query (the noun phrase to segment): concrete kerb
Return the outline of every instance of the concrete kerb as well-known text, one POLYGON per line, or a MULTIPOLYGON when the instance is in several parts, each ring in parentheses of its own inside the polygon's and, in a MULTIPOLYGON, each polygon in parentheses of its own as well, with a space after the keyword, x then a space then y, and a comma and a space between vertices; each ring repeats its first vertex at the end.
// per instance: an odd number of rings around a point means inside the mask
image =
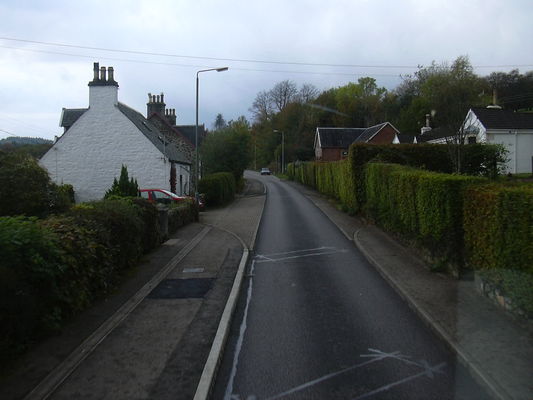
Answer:
POLYGON ((454 339, 444 328, 413 299, 375 259, 361 242, 359 238, 362 229, 358 229, 354 234, 353 241, 357 247, 382 276, 409 306, 422 320, 427 326, 431 329, 454 351, 462 365, 470 371, 476 380, 488 390, 490 395, 495 399, 500 400, 511 400, 512 398, 504 389, 487 374, 477 362, 473 360, 469 353, 458 343, 454 339))
MULTIPOLYGON (((231 234, 239 240, 243 247, 243 253, 234 282, 220 321, 214 340, 195 393, 194 400, 208 400, 216 377, 230 329, 231 324, 236 306, 239 296, 250 251, 244 242, 239 236, 232 232, 219 227, 216 227, 231 234)), ((258 230, 262 219, 264 208, 264 202, 261 213, 249 248, 254 249, 258 230)), ((266 196, 266 184, 264 192, 266 196)))

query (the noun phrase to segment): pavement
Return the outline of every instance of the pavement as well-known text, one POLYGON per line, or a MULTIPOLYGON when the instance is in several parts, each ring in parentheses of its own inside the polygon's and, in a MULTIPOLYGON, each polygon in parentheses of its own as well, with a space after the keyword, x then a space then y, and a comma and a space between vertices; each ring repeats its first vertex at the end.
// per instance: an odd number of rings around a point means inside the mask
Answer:
MULTIPOLYGON (((31 350, 18 364, 12 374, 0 380, 0 399, 80 398, 85 399, 172 399, 207 399, 213 383, 245 271, 248 255, 253 249, 265 199, 264 187, 258 180, 250 179, 244 193, 230 205, 202 213, 200 221, 182 228, 158 249, 147 255, 136 270, 114 294, 102 300, 70 323, 59 336, 49 339, 31 350), (177 287, 184 279, 196 284, 187 288, 177 287), (208 291, 202 295, 203 284, 208 284, 208 291)), ((496 399, 533 399, 532 377, 533 373, 533 344, 531 332, 477 293, 472 280, 459 280, 437 273, 431 273, 414 250, 404 246, 377 228, 339 211, 332 202, 315 191, 293 182, 287 182, 312 200, 363 253, 389 283, 413 309, 456 353, 459 359, 496 399)))

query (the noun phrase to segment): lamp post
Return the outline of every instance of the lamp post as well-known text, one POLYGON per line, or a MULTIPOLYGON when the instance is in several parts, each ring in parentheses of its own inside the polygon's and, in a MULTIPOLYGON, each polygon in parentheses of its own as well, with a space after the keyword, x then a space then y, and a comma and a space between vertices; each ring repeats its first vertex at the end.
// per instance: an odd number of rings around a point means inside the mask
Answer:
POLYGON ((213 68, 201 70, 197 71, 196 76, 196 113, 195 136, 195 201, 198 202, 199 196, 198 190, 199 176, 199 164, 198 141, 198 124, 199 102, 199 74, 203 72, 214 71, 220 72, 227 71, 229 67, 222 67, 218 68, 213 68))
POLYGON ((282 131, 274 130, 273 132, 277 133, 281 133, 282 135, 282 146, 281 163, 281 172, 283 175, 284 171, 284 132, 282 131))

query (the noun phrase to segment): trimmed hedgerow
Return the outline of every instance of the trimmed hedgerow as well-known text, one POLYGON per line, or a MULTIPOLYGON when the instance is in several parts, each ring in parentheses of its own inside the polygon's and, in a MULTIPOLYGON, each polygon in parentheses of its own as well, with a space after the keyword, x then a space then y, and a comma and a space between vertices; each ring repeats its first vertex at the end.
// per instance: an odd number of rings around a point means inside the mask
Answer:
POLYGON ((366 167, 366 204, 364 208, 365 212, 386 229, 400 233, 407 237, 417 241, 430 251, 436 267, 440 268, 446 266, 454 275, 458 275, 462 264, 463 244, 462 240, 463 236, 462 228, 464 191, 470 185, 485 181, 481 178, 437 173, 420 170, 395 164, 369 163, 366 167))
POLYGON ((174 233, 181 227, 191 222, 198 221, 199 217, 198 208, 193 201, 185 201, 175 206, 170 208, 168 214, 168 229, 170 234, 174 233))
POLYGON ((220 172, 204 176, 199 183, 199 192, 204 194, 206 203, 207 206, 219 205, 227 203, 233 200, 236 192, 236 183, 233 174, 228 172, 220 172))
POLYGON ((6 359, 24 350, 29 338, 36 333, 42 333, 53 329, 57 320, 58 311, 55 305, 60 296, 57 284, 57 278, 61 275, 63 266, 61 260, 62 256, 57 244, 57 237, 52 231, 40 225, 36 218, 19 217, 0 217, 0 360, 6 359))
MULTIPOLYGON (((107 200, 77 205, 65 214, 49 216, 46 220, 21 216, 11 217, 0 217, 0 361, 5 362, 24 351, 31 342, 60 328, 64 320, 76 314, 88 306, 98 297, 110 291, 118 282, 126 269, 135 266, 141 255, 156 246, 160 239, 157 207, 143 199, 128 198, 107 200)), ((196 208, 191 202, 170 210, 179 215, 179 226, 196 219, 198 215, 196 208)))
POLYGON ((464 225, 466 262, 468 266, 479 271, 484 278, 504 295, 509 297, 516 307, 533 316, 533 247, 533 185, 529 184, 509 186, 492 184, 468 189, 465 195, 464 225))

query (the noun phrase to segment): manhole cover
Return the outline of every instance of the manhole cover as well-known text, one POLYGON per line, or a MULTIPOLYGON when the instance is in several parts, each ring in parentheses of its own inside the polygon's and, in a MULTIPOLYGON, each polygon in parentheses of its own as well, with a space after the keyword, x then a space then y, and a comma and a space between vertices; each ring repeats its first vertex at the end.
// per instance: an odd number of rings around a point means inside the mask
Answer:
POLYGON ((215 278, 193 278, 191 279, 168 279, 164 280, 155 288, 151 292, 147 297, 154 299, 173 299, 196 298, 203 298, 208 291, 212 288, 215 278))

